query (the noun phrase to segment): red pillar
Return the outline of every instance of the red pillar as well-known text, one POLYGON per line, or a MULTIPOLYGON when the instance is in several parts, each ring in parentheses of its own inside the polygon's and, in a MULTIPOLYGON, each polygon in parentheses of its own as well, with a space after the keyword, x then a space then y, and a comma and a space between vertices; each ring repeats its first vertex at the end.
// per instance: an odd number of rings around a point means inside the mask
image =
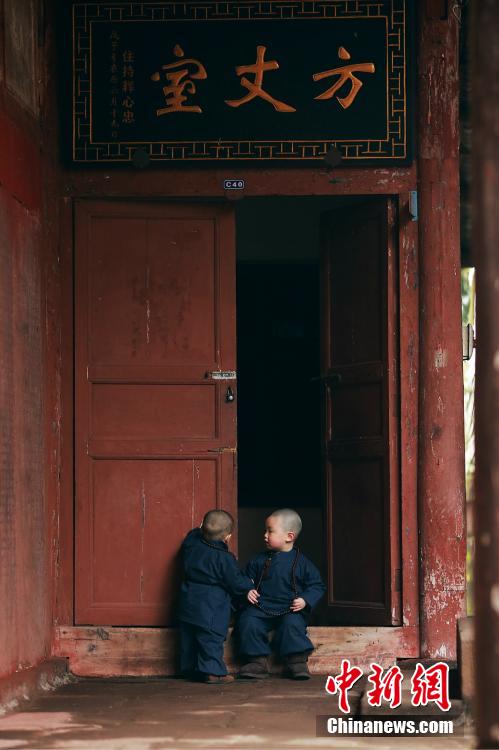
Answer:
POLYGON ((476 547, 475 570, 475 661, 476 665, 475 714, 479 748, 499 748, 499 295, 499 217, 497 207, 499 188, 499 56, 498 52, 499 18, 496 0, 482 0, 472 4, 472 44, 473 78, 472 82, 473 180, 473 251, 477 267, 477 328, 479 339, 477 353, 476 428, 476 497, 474 501, 476 547))
POLYGON ((465 559, 466 551, 464 486, 464 451, 460 273, 459 198, 459 120, 458 23, 447 2, 440 0, 427 0, 421 5, 418 87, 419 95, 419 173, 420 321, 420 387, 419 398, 420 420, 418 492, 420 543, 420 601, 421 657, 452 659, 456 657, 456 619, 465 613, 465 559))

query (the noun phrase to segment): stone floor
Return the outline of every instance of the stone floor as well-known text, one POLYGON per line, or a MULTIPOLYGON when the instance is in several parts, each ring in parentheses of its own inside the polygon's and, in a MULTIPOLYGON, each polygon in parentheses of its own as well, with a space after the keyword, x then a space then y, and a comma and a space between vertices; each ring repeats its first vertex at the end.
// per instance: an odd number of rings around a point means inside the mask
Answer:
MULTIPOLYGON (((311 748, 329 748, 351 750, 358 748, 375 748, 382 750, 410 747, 416 750, 467 750, 474 747, 472 732, 467 727, 464 736, 424 738, 368 738, 316 736, 316 716, 337 713, 337 698, 326 694, 324 676, 314 676, 309 682, 294 682, 277 677, 259 682, 237 681, 233 684, 221 687, 192 683, 177 679, 143 680, 76 680, 31 702, 26 702, 15 711, 0 718, 0 749, 54 750, 184 750, 188 748, 254 750, 260 748, 299 750, 311 748)), ((352 710, 358 710, 361 705, 361 691, 351 690, 350 695, 352 710)))

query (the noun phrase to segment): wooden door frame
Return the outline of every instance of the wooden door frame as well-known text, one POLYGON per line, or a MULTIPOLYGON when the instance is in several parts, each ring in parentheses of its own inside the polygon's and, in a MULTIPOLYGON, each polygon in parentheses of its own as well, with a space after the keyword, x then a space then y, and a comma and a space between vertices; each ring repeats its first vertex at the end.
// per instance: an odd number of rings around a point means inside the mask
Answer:
MULTIPOLYGON (((400 472, 402 583, 402 618, 407 657, 419 654, 419 612, 417 494, 419 326, 417 223, 412 221, 409 210, 409 192, 415 188, 417 176, 414 166, 406 169, 381 171, 379 175, 376 170, 341 170, 342 181, 318 180, 317 170, 269 170, 265 175, 266 179, 255 179, 255 172, 250 170, 237 171, 253 188, 246 191, 247 196, 361 196, 388 195, 398 201, 398 236, 400 252, 398 280, 399 288, 400 416, 400 472)), ((74 423, 73 360, 74 339, 73 326, 74 295, 73 290, 73 204, 75 200, 168 201, 227 200, 229 196, 224 194, 217 171, 195 172, 172 171, 165 190, 165 170, 155 170, 147 174, 134 174, 135 195, 130 195, 129 173, 114 173, 111 187, 108 176, 102 171, 74 172, 61 176, 67 187, 60 192, 72 195, 59 201, 60 233, 60 298, 53 301, 55 314, 59 313, 60 329, 59 361, 60 365, 60 495, 58 505, 59 537, 56 541, 56 570, 54 620, 56 625, 72 626, 74 622, 74 564, 73 427, 74 423)))

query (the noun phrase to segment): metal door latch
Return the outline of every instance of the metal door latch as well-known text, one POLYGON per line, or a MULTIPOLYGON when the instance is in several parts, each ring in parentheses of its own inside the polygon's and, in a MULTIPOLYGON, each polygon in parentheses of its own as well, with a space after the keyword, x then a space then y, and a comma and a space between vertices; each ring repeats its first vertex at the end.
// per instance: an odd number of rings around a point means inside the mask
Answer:
POLYGON ((226 371, 221 370, 217 371, 206 372, 205 378, 210 378, 216 380, 237 380, 237 375, 236 371, 226 371))
POLYGON ((233 391, 230 385, 227 389, 225 397, 226 402, 229 403, 233 402, 235 400, 235 396, 233 391))

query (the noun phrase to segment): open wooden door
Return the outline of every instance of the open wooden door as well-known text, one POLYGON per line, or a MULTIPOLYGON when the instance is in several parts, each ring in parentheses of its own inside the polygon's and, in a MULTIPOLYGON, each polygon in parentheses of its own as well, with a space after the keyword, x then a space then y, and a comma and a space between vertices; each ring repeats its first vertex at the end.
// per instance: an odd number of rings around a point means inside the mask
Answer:
POLYGON ((235 299, 235 238, 232 212, 223 206, 97 202, 81 202, 76 205, 75 374, 76 442, 76 624, 131 625, 149 626, 171 624, 171 609, 178 586, 177 555, 182 538, 213 507, 222 507, 235 514, 236 405, 228 389, 235 395, 235 299))
POLYGON ((322 299, 322 378, 324 385, 324 424, 323 447, 326 481, 328 576, 328 622, 332 624, 400 625, 400 561, 398 427, 398 326, 396 280, 395 208, 390 200, 382 198, 368 201, 345 210, 329 212, 323 216, 322 299))

